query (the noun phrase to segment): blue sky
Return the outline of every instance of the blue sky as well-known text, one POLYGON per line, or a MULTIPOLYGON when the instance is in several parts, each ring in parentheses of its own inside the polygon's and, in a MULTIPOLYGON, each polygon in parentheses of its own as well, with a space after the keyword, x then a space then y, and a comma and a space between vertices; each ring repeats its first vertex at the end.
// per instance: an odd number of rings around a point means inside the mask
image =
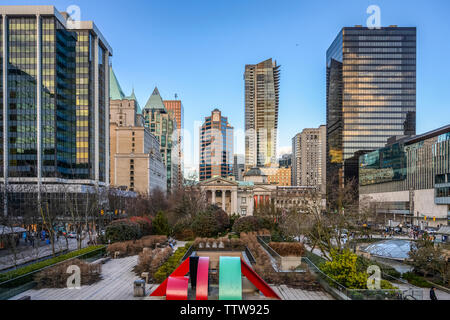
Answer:
POLYGON ((369 5, 378 5, 381 9, 382 26, 394 24, 401 26, 416 26, 418 31, 417 126, 419 134, 450 123, 450 58, 450 23, 448 16, 450 9, 450 0, 413 1, 389 0, 342 0, 338 1, 318 0, 311 1, 291 0, 268 1, 264 0, 192 0, 108 1, 104 0, 74 1, 0 1, 4 4, 52 4, 62 11, 70 5, 78 5, 81 9, 81 20, 94 20, 114 50, 113 66, 125 93, 130 94, 133 85, 141 106, 145 104, 154 87, 158 87, 164 99, 172 99, 176 92, 182 100, 185 110, 185 128, 193 130, 195 121, 200 121, 216 107, 221 109, 235 128, 244 128, 244 87, 243 76, 245 64, 257 63, 268 58, 276 59, 281 66, 281 89, 279 119, 279 147, 290 146, 292 137, 304 128, 315 127, 325 123, 326 114, 325 85, 325 55, 327 49, 343 26, 365 25, 368 17, 366 10, 369 5))

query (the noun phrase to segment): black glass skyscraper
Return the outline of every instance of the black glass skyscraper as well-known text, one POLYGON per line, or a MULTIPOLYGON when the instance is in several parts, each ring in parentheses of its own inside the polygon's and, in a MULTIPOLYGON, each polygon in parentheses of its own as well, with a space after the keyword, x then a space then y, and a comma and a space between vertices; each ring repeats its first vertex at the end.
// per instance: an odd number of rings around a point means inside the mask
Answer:
POLYGON ((23 190, 27 186, 27 194, 41 194, 45 188, 56 194, 57 187, 63 185, 70 186, 74 193, 85 190, 87 186, 109 186, 109 108, 109 58, 112 54, 112 50, 98 29, 92 21, 72 21, 65 12, 60 12, 53 6, 0 6, 0 136, 2 142, 0 146, 0 185, 2 202, 5 215, 9 205, 24 203, 23 190))
POLYGON ((370 29, 358 26, 343 28, 327 51, 327 168, 329 181, 341 181, 345 178, 344 161, 351 158, 360 150, 373 150, 384 147, 391 136, 415 135, 416 131, 416 28, 406 28, 393 26, 377 29, 370 29))

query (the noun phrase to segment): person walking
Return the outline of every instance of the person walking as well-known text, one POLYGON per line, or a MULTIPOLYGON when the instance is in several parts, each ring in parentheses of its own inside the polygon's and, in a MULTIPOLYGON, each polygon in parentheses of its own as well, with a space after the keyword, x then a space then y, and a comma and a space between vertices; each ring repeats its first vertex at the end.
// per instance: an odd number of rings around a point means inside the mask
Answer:
POLYGON ((437 288, 433 287, 432 287, 430 291, 430 299, 434 301, 437 300, 438 300, 436 294, 435 289, 437 288))

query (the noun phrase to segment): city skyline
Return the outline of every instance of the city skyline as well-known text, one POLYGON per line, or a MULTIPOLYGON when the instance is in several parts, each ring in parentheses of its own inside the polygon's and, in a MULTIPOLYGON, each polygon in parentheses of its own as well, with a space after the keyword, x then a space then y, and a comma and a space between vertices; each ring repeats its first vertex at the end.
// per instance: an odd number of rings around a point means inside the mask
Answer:
MULTIPOLYGON (((305 128, 316 127, 325 123, 325 90, 326 72, 324 65, 327 49, 343 26, 365 25, 369 15, 365 12, 371 1, 348 1, 344 5, 326 1, 311 3, 287 1, 277 5, 276 13, 268 9, 271 3, 250 1, 229 6, 202 1, 191 4, 173 4, 161 2, 136 2, 135 6, 115 10, 117 3, 108 3, 109 11, 95 10, 105 2, 78 1, 82 20, 94 20, 115 50, 112 62, 116 72, 123 81, 125 91, 130 93, 133 87, 142 106, 156 85, 166 99, 172 99, 176 93, 182 101, 185 109, 185 129, 195 133, 194 121, 200 122, 215 105, 230 115, 229 121, 236 129, 244 128, 244 95, 243 76, 245 64, 272 58, 280 64, 282 73, 280 95, 279 128, 279 153, 284 150, 288 151, 292 137, 305 128), (202 23, 193 25, 188 22, 201 16, 207 18, 204 23, 214 22, 211 28, 204 28, 202 23), (250 10, 255 10, 264 22, 255 25, 255 18, 246 19, 250 10), (139 50, 131 50, 125 45, 131 41, 137 41, 139 50), (156 42, 162 50, 149 50, 156 42), (265 34, 273 43, 260 41, 265 34), (217 59, 225 58, 227 63, 217 64, 217 59), (258 31, 254 39, 249 38, 249 34, 258 31), (218 19, 222 12, 228 19, 218 19), (128 17, 121 24, 113 22, 128 17), (221 74, 221 79, 216 78, 216 74, 221 74), (191 46, 194 41, 200 45, 191 46)), ((450 69, 450 62, 443 56, 450 48, 448 43, 439 42, 450 30, 450 26, 440 22, 449 8, 447 1, 436 1, 426 4, 415 1, 377 1, 381 11, 381 26, 395 24, 402 27, 417 27, 418 32, 417 97, 417 134, 422 133, 443 125, 450 115, 450 109, 445 107, 450 98, 450 92, 444 89, 449 85, 445 70, 450 69), (426 112, 431 105, 437 112, 426 112), (437 42, 440 50, 431 50, 437 42)), ((70 1, 53 1, 55 6, 62 11, 74 3, 70 1)), ((48 1, 19 1, 14 4, 23 5, 49 4, 48 1)), ((237 148, 236 153, 245 153, 237 148)))

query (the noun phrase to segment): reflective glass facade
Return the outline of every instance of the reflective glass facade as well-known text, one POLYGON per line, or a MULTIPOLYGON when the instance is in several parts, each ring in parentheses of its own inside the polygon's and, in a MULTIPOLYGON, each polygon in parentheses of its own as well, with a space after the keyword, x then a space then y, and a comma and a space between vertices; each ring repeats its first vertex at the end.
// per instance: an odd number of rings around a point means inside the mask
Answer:
MULTIPOLYGON (((407 28, 391 27, 371 30, 362 26, 352 28, 343 28, 327 52, 327 137, 328 171, 334 171, 334 175, 341 170, 343 161, 352 157, 358 150, 374 150, 384 147, 388 139, 393 136, 415 135, 416 131, 416 28, 407 28)), ((338 173, 342 176, 343 172, 338 173)))
POLYGON ((74 107, 74 54, 76 37, 74 33, 67 31, 61 23, 54 17, 40 17, 39 21, 34 17, 25 16, 7 18, 8 46, 8 117, 9 177, 37 177, 38 144, 40 143, 42 177, 56 177, 69 178, 73 177, 74 153, 75 147, 74 124, 75 114, 74 107), (37 127, 38 99, 37 90, 38 70, 40 68, 41 90, 40 88, 41 142, 37 141, 38 125, 37 127), (41 49, 41 60, 37 60, 37 46, 39 42, 41 49), (38 22, 40 31, 38 33, 38 22))
POLYGON ((7 47, 8 53, 8 80, 7 78, 8 117, 7 122, 9 135, 8 140, 9 166, 9 176, 14 177, 33 177, 37 176, 37 128, 36 123, 37 117, 37 78, 36 80, 37 72, 36 49, 37 41, 37 26, 36 17, 14 17, 7 19, 8 41, 7 47))
POLYGON ((156 136, 160 144, 160 150, 163 161, 167 169, 167 189, 170 190, 176 186, 177 182, 178 164, 176 160, 178 159, 177 155, 179 149, 176 149, 177 143, 177 135, 174 131, 177 127, 175 118, 172 112, 167 112, 166 110, 156 109, 150 109, 144 108, 143 113, 146 127, 150 128, 151 133, 156 136), (176 157, 177 159, 172 159, 176 157))
POLYGON ((73 107, 75 103, 75 51, 76 35, 72 32, 67 31, 54 17, 42 17, 42 82, 41 105, 42 169, 42 177, 54 177, 73 178, 74 174, 76 138, 75 133, 75 121, 76 113, 73 107))
POLYGON ((233 174, 233 128, 228 122, 228 118, 222 116, 219 110, 215 109, 210 117, 206 117, 204 123, 200 129, 200 153, 199 176, 200 182, 218 176, 226 178, 233 174))
POLYGON ((93 50, 94 40, 90 31, 77 31, 78 39, 76 46, 76 90, 77 134, 76 132, 77 148, 76 168, 77 176, 81 179, 88 179, 94 176, 94 164, 88 160, 94 158, 94 139, 95 137, 94 126, 89 124, 94 124, 94 69, 94 61, 93 50))
MULTIPOLYGON (((436 189, 439 194, 439 188, 450 187, 450 134, 448 133, 438 134, 429 133, 418 137, 408 138, 384 148, 375 151, 365 155, 360 158, 360 193, 366 194, 371 193, 404 191, 415 190, 436 189)), ((448 126, 440 130, 450 132, 450 127, 448 126)))
MULTIPOLYGON (((97 178, 101 182, 107 182, 106 170, 108 159, 107 137, 108 131, 106 117, 109 92, 107 80, 108 75, 110 49, 91 23, 81 23, 86 29, 75 30, 68 27, 62 15, 58 13, 50 6, 36 6, 36 15, 20 14, 21 7, 17 7, 18 13, 2 16, 0 26, 0 56, 1 60, 0 103, 0 136, 7 147, 8 159, 6 164, 3 142, 0 148, 2 168, 6 168, 10 178, 26 177, 59 178, 93 180, 97 178), (4 45, 6 45, 7 73, 4 81, 4 45), (3 117, 4 97, 7 102, 7 118, 3 117), (98 145, 98 163, 96 164, 95 149, 98 145), (4 127, 9 133, 5 142, 4 127), (98 51, 98 66, 94 55, 98 51), (94 117, 97 109, 99 118, 94 117), (93 49, 98 45, 98 50, 93 49)), ((0 176, 4 176, 3 169, 0 176)))

